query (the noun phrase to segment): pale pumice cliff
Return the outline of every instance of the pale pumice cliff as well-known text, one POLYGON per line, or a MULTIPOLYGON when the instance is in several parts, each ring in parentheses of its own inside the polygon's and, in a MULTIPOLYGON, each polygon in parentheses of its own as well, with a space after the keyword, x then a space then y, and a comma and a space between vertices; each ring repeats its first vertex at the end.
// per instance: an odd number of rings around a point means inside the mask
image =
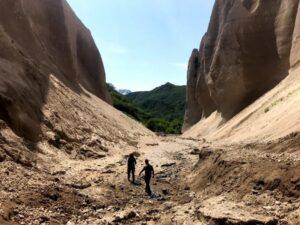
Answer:
POLYGON ((224 121, 228 120, 278 84, 282 80, 289 75, 289 71, 297 66, 300 58, 299 53, 299 25, 300 21, 299 0, 216 0, 208 30, 201 42, 199 50, 194 49, 189 63, 187 93, 187 106, 185 119, 185 123, 183 129, 185 131, 201 120, 210 116, 215 111, 220 113, 224 121))
POLYGON ((70 8, 66 1, 60 0, 53 1, 51 0, 0 0, 0 104, 1 108, 0 113, 1 119, 5 120, 18 134, 32 140, 37 140, 40 131, 39 127, 43 117, 41 111, 44 104, 46 104, 46 98, 49 88, 49 77, 52 75, 62 82, 76 93, 83 93, 83 88, 107 102, 110 102, 110 97, 106 89, 105 74, 104 68, 101 57, 89 30, 83 25, 70 8))

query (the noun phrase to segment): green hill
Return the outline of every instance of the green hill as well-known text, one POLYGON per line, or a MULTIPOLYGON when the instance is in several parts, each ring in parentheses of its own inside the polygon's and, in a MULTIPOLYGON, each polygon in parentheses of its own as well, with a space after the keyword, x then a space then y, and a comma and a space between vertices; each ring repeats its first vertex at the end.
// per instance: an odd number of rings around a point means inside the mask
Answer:
POLYGON ((181 128, 183 123, 183 119, 185 107, 185 96, 186 86, 178 86, 168 83, 151 91, 139 92, 134 92, 130 93, 125 96, 117 92, 115 88, 111 85, 108 85, 108 88, 112 97, 114 107, 142 123, 151 130, 155 132, 160 132, 170 134, 177 134, 181 133, 181 128))
POLYGON ((175 119, 183 117, 185 108, 185 104, 186 86, 177 86, 170 83, 166 83, 166 84, 159 87, 151 91, 139 92, 133 92, 125 95, 136 104, 145 110, 152 113, 154 116, 163 118, 169 121, 175 119))

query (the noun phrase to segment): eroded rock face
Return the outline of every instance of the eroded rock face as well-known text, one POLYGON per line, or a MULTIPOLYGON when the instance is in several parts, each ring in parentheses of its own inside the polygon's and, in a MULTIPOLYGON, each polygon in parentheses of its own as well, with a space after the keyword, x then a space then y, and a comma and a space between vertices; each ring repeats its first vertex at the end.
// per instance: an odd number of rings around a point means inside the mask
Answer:
POLYGON ((99 97, 105 101, 110 102, 110 98, 106 89, 104 67, 99 53, 91 35, 89 30, 83 25, 73 12, 65 0, 0 0, 0 114, 0 118, 8 123, 16 133, 31 140, 36 140, 40 132, 39 125, 43 119, 41 109, 45 103, 49 86, 49 76, 52 75, 61 81, 75 92, 79 94, 84 92, 83 88, 99 97))
POLYGON ((197 73, 199 66, 200 62, 199 61, 199 51, 196 49, 194 49, 191 55, 188 66, 187 81, 188 81, 187 88, 186 102, 187 102, 186 106, 185 115, 185 119, 186 123, 184 124, 183 131, 187 130, 186 129, 200 120, 202 115, 202 109, 200 105, 199 105, 195 95, 196 91, 197 77, 197 73))
POLYGON ((202 118, 209 116, 213 111, 218 110, 222 115, 225 120, 229 119, 242 109, 247 106, 272 88, 288 75, 290 69, 299 63, 299 37, 300 33, 298 23, 300 23, 300 16, 298 6, 300 0, 216 0, 208 30, 202 40, 198 55, 198 59, 192 54, 191 61, 199 61, 199 65, 189 68, 188 75, 188 102, 184 130, 197 122, 202 118), (193 72, 193 76, 189 75, 193 72))

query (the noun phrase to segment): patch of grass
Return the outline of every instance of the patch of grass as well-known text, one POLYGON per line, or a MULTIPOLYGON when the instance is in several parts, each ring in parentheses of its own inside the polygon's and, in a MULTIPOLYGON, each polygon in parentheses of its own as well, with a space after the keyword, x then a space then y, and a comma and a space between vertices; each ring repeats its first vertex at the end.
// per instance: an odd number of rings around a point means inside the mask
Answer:
POLYGON ((295 91, 293 92, 289 92, 287 96, 286 97, 282 97, 274 102, 272 102, 272 104, 266 108, 265 108, 264 112, 266 113, 270 111, 271 109, 277 105, 278 105, 278 103, 282 102, 286 99, 290 97, 295 91))
POLYGON ((264 111, 264 113, 266 113, 270 111, 270 108, 268 106, 264 111))

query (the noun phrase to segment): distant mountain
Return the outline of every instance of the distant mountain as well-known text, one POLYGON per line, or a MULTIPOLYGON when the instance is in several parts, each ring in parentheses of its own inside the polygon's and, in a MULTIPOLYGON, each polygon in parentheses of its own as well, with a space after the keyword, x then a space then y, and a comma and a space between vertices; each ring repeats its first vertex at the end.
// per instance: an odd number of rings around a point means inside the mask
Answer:
POLYGON ((126 95, 130 93, 131 93, 133 92, 127 89, 119 89, 116 87, 111 83, 107 83, 107 87, 110 88, 110 89, 115 91, 121 94, 122 95, 126 95))
POLYGON ((170 83, 165 84, 150 91, 140 92, 133 92, 125 95, 136 104, 145 110, 152 113, 155 116, 159 118, 163 118, 169 121, 176 119, 182 119, 185 111, 185 106, 186 86, 177 86, 170 83))
POLYGON ((180 134, 183 121, 185 102, 185 86, 178 86, 168 83, 151 91, 139 92, 133 92, 126 95, 122 95, 115 89, 113 85, 108 84, 108 88, 113 100, 114 107, 123 112, 129 116, 144 124, 146 127, 155 132, 160 132, 172 134, 180 134))
POLYGON ((120 94, 125 95, 127 95, 133 92, 127 89, 119 89, 117 90, 120 94))
POLYGON ((148 121, 147 127, 152 130, 165 132, 168 133, 180 133, 181 131, 185 109, 186 91, 186 86, 179 86, 169 83, 165 84, 150 91, 138 92, 133 92, 126 95, 130 100, 141 108, 145 111, 151 113, 154 117, 148 121), (164 127, 167 127, 167 131, 164 131, 164 127))

